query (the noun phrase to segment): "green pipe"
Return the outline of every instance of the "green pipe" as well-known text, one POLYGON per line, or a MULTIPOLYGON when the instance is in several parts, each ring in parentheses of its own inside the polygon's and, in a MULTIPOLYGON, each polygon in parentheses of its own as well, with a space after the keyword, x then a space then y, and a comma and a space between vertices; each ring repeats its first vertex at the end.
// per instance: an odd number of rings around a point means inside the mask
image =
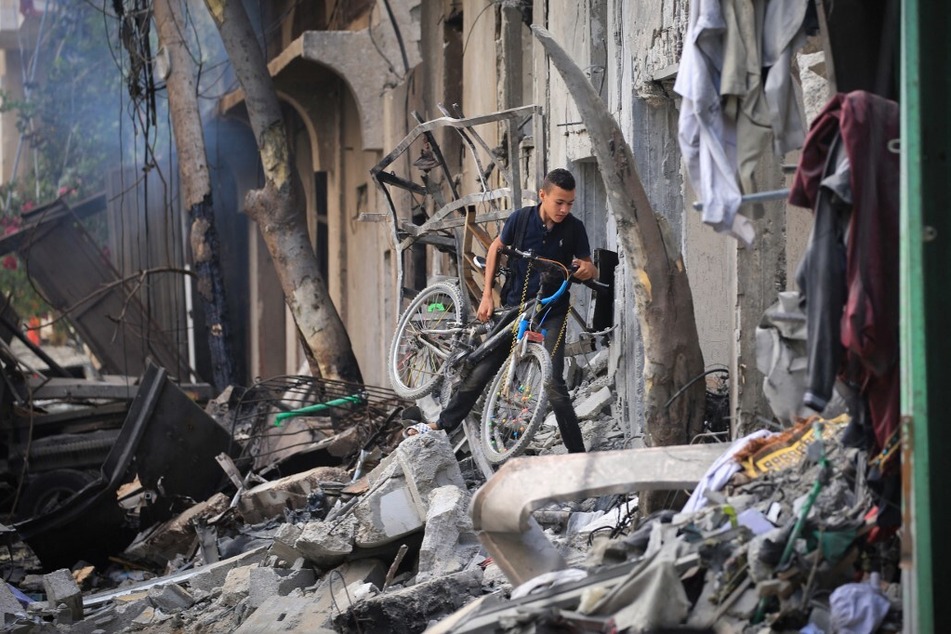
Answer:
POLYGON ((352 403, 361 403, 364 399, 362 395, 353 395, 313 405, 277 414, 274 421, 274 426, 280 426, 283 421, 290 418, 302 416, 306 416, 332 408, 352 403))

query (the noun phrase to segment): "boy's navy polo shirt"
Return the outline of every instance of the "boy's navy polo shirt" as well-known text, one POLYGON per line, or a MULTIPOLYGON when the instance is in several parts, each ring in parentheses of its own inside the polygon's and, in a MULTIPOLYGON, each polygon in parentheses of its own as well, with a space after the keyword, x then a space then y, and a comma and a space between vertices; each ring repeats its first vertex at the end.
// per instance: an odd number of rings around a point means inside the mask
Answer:
MULTIPOLYGON (((573 258, 587 258, 592 256, 584 224, 570 213, 561 223, 555 223, 549 232, 540 217, 539 205, 521 208, 510 215, 504 224, 500 237, 503 244, 515 247, 523 251, 532 250, 536 255, 558 261, 570 268, 573 258), (524 236, 521 244, 515 244, 518 219, 521 214, 529 214, 524 236)), ((504 285, 501 299, 504 306, 517 306, 521 301, 523 296, 522 289, 528 262, 524 258, 510 257, 508 264, 511 274, 511 280, 504 285)), ((528 283, 528 287, 524 296, 526 300, 533 299, 537 293, 539 281, 538 268, 534 265, 528 283)), ((557 274, 545 281, 543 288, 546 296, 555 292, 564 279, 563 275, 557 274)), ((557 303, 567 305, 567 295, 557 303)))

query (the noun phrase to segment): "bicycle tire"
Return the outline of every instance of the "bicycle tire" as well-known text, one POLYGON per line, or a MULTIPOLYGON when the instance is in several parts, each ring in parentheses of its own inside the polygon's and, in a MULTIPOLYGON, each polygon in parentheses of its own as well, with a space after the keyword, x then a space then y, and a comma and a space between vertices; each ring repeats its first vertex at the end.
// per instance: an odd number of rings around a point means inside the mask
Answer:
POLYGON ((481 420, 480 435, 483 453, 487 461, 494 465, 498 465, 524 452, 532 440, 547 411, 547 398, 546 387, 550 381, 552 372, 550 355, 542 345, 530 343, 525 354, 517 362, 510 382, 508 368, 512 360, 511 356, 496 375, 492 383, 481 420))
POLYGON ((414 298, 398 322, 391 345, 388 366, 389 379, 394 390, 400 397, 407 399, 418 399, 432 392, 440 382, 447 358, 455 342, 452 335, 430 337, 424 342, 417 324, 426 322, 430 328, 435 325, 447 326, 451 323, 462 324, 465 319, 465 307, 461 292, 455 284, 439 282, 427 287, 414 298))

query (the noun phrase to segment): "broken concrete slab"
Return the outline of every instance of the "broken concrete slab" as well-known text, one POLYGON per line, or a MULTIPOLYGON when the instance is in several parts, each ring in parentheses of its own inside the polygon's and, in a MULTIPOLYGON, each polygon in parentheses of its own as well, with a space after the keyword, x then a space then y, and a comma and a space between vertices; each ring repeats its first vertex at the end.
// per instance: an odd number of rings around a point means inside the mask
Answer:
POLYGON ((313 492, 319 490, 321 482, 327 481, 344 484, 350 481, 350 477, 344 469, 336 467, 318 467, 309 471, 292 475, 256 486, 241 495, 238 504, 238 511, 247 523, 253 524, 282 516, 285 508, 298 509, 306 506, 308 496, 313 492))
POLYGON ((295 561, 303 555, 294 547, 303 532, 303 527, 288 523, 279 526, 274 536, 274 540, 271 546, 268 550, 268 556, 272 556, 276 557, 278 561, 282 561, 289 564, 295 561))
POLYGON ((352 516, 346 516, 338 520, 327 522, 310 522, 305 525, 299 537, 294 544, 294 549, 307 559, 320 568, 328 568, 341 564, 353 551, 357 519, 352 516))
POLYGON ((348 606, 353 599, 353 593, 350 589, 370 585, 376 588, 383 588, 387 567, 384 562, 378 559, 361 559, 347 562, 330 571, 324 576, 311 596, 315 599, 312 613, 314 620, 319 613, 324 616, 323 627, 331 627, 331 618, 341 612, 341 606, 348 606))
POLYGON ((149 589, 148 596, 149 600, 153 607, 157 608, 166 614, 173 614, 189 608, 195 603, 195 598, 180 585, 172 583, 167 585, 153 587, 149 589))
POLYGON ((133 628, 142 629, 160 624, 172 618, 172 616, 163 613, 162 611, 151 606, 147 606, 144 610, 131 621, 133 628))
POLYGON ((238 556, 208 565, 191 572, 191 575, 181 575, 181 579, 186 579, 193 595, 217 592, 223 585, 229 571, 236 567, 252 564, 258 564, 266 557, 267 547, 262 546, 248 551, 238 556))
POLYGON ((26 616, 27 611, 17 598, 14 593, 5 581, 0 584, 0 617, 5 622, 11 621, 17 618, 26 616))
POLYGON ((405 535, 421 529, 425 523, 428 496, 431 491, 441 486, 452 485, 465 490, 465 482, 451 445, 444 431, 413 436, 402 442, 393 453, 368 475, 369 490, 353 508, 352 514, 359 520, 354 542, 360 547, 370 548, 387 544, 405 535))
POLYGON ((250 569, 249 586, 249 605, 253 608, 259 608, 266 599, 272 596, 287 596, 293 589, 301 589, 313 585, 315 581, 315 572, 309 568, 295 570, 269 567, 254 567, 250 569))
POLYGON ((480 546, 472 527, 472 523, 468 513, 469 497, 466 491, 451 485, 437 488, 430 493, 425 528, 425 532, 418 560, 417 584, 434 578, 461 571, 479 550, 480 546))
POLYGON ((355 604, 333 620, 334 628, 340 631, 350 631, 354 623, 372 623, 375 630, 392 634, 414 634, 425 630, 432 620, 441 618, 455 611, 482 593, 482 571, 478 567, 399 590, 379 595, 355 604))
POLYGON ((234 568, 228 571, 224 583, 221 588, 221 595, 220 600, 222 604, 229 606, 235 606, 249 595, 250 589, 250 579, 251 569, 258 566, 254 564, 234 568))
POLYGON ((83 620, 83 599, 81 590, 68 569, 59 569, 43 576, 43 584, 49 608, 54 609, 60 605, 66 605, 74 621, 83 620))
POLYGON ((596 418, 604 409, 614 401, 614 395, 608 387, 603 387, 575 405, 576 414, 580 420, 590 420, 596 418))
POLYGON ((366 548, 372 548, 390 543, 399 538, 422 529, 425 524, 426 507, 418 497, 418 491, 401 479, 394 478, 385 481, 375 490, 369 493, 352 511, 357 524, 354 536, 356 545, 366 548))
POLYGON ((329 634, 335 631, 323 627, 327 620, 327 615, 325 611, 321 610, 312 597, 296 596, 276 596, 268 598, 235 630, 235 634, 258 634, 262 632, 311 632, 315 634, 329 634))

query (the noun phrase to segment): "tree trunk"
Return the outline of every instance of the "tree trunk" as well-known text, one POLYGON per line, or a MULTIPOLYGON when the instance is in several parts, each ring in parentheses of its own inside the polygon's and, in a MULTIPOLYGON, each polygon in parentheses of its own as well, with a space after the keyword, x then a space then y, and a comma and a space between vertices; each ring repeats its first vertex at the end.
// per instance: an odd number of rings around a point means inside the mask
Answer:
POLYGON ((324 378, 360 383, 362 378, 347 332, 330 298, 313 249, 309 241, 303 210, 304 206, 302 185, 294 163, 279 104, 262 52, 241 0, 204 0, 215 22, 244 93, 249 120, 258 145, 266 181, 263 189, 248 192, 245 210, 258 225, 273 260, 287 304, 294 318, 313 374, 324 378))
MULTIPOLYGON (((649 446, 686 444, 702 430, 705 406, 705 385, 703 381, 689 382, 703 373, 704 365, 697 332, 691 291, 680 250, 672 239, 664 219, 654 213, 639 177, 633 154, 617 123, 584 74, 545 29, 533 25, 533 31, 564 80, 578 108, 589 135, 616 219, 624 256, 632 276, 637 314, 644 346, 644 404, 646 421, 645 440, 649 446)), ((647 502, 646 507, 651 508, 659 498, 647 502)))
POLYGON ((236 381, 227 316, 226 296, 219 258, 219 244, 214 222, 211 188, 197 96, 197 69, 193 58, 182 35, 188 31, 181 11, 180 0, 156 0, 153 5, 154 18, 160 41, 168 55, 170 69, 166 84, 179 164, 179 169, 190 226, 190 240, 194 270, 197 278, 197 290, 204 308, 213 373, 213 384, 219 390, 223 390, 236 381))

